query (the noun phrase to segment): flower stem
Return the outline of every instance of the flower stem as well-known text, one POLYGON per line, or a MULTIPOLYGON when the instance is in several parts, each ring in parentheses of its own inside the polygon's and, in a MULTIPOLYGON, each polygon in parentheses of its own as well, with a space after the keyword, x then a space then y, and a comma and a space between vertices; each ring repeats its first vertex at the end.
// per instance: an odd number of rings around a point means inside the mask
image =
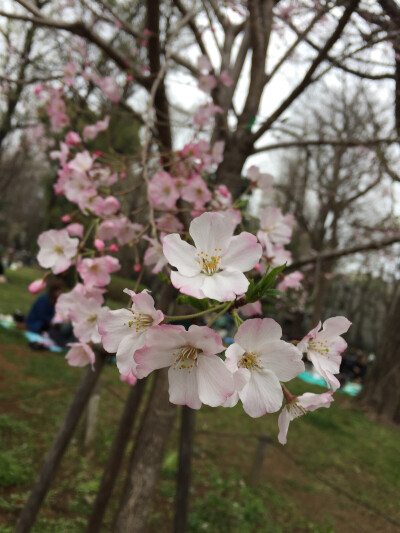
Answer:
POLYGON ((225 304, 221 304, 219 305, 214 307, 200 312, 187 315, 169 316, 165 316, 165 322, 169 322, 173 321, 189 319, 198 317, 204 315, 209 314, 222 308, 227 306, 225 304))
POLYGON ((224 306, 219 313, 212 318, 207 324, 207 327, 209 327, 221 316, 226 313, 233 304, 235 302, 230 301, 225 305, 224 306))

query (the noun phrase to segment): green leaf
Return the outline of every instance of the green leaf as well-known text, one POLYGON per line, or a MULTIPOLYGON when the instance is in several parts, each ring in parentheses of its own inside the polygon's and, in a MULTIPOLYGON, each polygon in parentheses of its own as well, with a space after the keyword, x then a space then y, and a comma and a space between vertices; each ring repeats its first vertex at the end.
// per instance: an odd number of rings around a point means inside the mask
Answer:
MULTIPOLYGON (((247 303, 251 303, 256 301, 260 299, 270 291, 272 290, 271 287, 274 284, 279 273, 283 271, 286 266, 286 262, 285 264, 277 267, 266 273, 263 277, 259 282, 255 284, 253 280, 250 280, 250 284, 246 293, 246 299, 247 303)), ((274 293, 269 292, 269 295, 273 295, 274 293)))
POLYGON ((203 299, 198 299, 194 297, 186 295, 179 295, 177 298, 177 303, 180 304, 187 304, 201 311, 207 310, 210 306, 209 300, 207 298, 203 299))

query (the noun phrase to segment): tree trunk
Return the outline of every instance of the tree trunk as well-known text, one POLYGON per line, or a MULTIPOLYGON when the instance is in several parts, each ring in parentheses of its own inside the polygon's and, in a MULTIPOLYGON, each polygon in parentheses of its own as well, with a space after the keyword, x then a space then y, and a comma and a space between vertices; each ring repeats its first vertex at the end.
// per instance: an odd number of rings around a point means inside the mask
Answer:
POLYGON ((15 533, 28 533, 31 529, 33 525, 37 514, 55 475, 59 465, 84 409, 96 384, 104 365, 105 359, 104 353, 96 351, 96 356, 95 369, 93 372, 89 367, 85 372, 77 389, 66 416, 56 436, 52 446, 45 459, 41 470, 27 502, 22 511, 15 529, 15 533))
POLYGON ((158 371, 154 382, 148 406, 136 441, 128 476, 127 485, 124 491, 124 497, 113 533, 142 533, 145 529, 148 513, 153 500, 154 491, 162 464, 165 446, 175 418, 176 406, 169 402, 168 393, 168 369, 158 371))
POLYGON ((373 366, 369 369, 364 387, 359 399, 360 404, 383 419, 396 423, 400 423, 400 309, 400 289, 398 289, 395 294, 388 312, 385 319, 380 341, 376 355, 376 360, 373 366))

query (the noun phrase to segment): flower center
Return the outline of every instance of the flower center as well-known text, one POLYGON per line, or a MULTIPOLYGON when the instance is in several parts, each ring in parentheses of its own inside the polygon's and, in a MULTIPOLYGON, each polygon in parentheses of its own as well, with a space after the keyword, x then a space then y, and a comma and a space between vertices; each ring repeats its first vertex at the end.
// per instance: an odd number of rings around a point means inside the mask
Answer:
POLYGON ((296 399, 290 403, 286 405, 287 410, 288 410, 293 418, 296 418, 305 415, 307 412, 307 410, 298 404, 298 400, 296 399))
POLYGON ((173 356, 177 356, 172 366, 173 370, 180 369, 187 369, 190 373, 193 367, 198 365, 198 355, 202 353, 201 350, 190 345, 180 348, 179 353, 173 353, 173 356))
POLYGON ((210 276, 219 271, 220 269, 219 265, 221 260, 221 255, 218 254, 223 249, 219 248, 220 249, 214 248, 214 255, 210 255, 202 251, 196 255, 198 256, 197 262, 202 266, 201 272, 209 276, 210 276))
POLYGON ((328 343, 326 340, 320 341, 312 340, 308 342, 308 349, 316 352, 320 355, 323 356, 327 356, 329 359, 329 350, 328 343))
POLYGON ((129 328, 134 327, 136 331, 137 332, 150 326, 153 324, 153 318, 149 315, 134 311, 135 310, 131 309, 131 312, 133 316, 133 319, 128 322, 128 324, 129 328))
POLYGON ((263 368, 261 364, 260 365, 260 360, 259 355, 254 353, 255 352, 245 352, 238 363, 238 367, 242 368, 246 368, 249 370, 254 371, 261 372, 262 368, 263 368))
POLYGON ((95 323, 97 320, 97 315, 92 315, 87 318, 87 322, 91 323, 95 323))
POLYGON ((59 245, 58 245, 54 247, 54 252, 60 255, 64 252, 62 247, 59 245))

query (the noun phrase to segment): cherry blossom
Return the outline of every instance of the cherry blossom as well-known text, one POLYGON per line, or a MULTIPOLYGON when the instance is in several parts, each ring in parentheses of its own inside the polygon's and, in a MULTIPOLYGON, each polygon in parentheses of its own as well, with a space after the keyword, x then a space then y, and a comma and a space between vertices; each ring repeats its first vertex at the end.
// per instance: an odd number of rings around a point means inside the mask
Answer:
POLYGON ((102 287, 108 285, 111 279, 110 273, 118 271, 121 267, 118 260, 110 255, 97 258, 85 258, 79 262, 77 269, 86 286, 90 287, 93 286, 102 287))
POLYGON ((70 238, 66 229, 61 230, 51 230, 41 233, 38 238, 38 244, 40 248, 37 258, 40 265, 45 268, 51 268, 54 274, 58 274, 68 269, 72 263, 72 259, 76 256, 79 242, 79 240, 75 238, 70 238))
POLYGON ((182 240, 178 234, 172 234, 165 237, 163 241, 163 250, 168 262, 179 270, 171 273, 171 283, 183 293, 199 298, 207 297, 221 301, 229 301, 246 292, 249 282, 243 273, 253 268, 260 258, 262 249, 254 235, 245 232, 233 237, 234 226, 230 218, 218 213, 205 213, 191 222, 189 232, 194 241, 195 247, 182 240))
POLYGON ((283 408, 279 416, 278 421, 279 432, 278 439, 279 442, 284 445, 287 441, 287 433, 290 422, 296 418, 322 407, 328 408, 334 400, 332 390, 321 394, 307 393, 297 397, 293 396, 286 404, 283 408))
POLYGON ((70 348, 68 352, 65 357, 67 360, 69 365, 72 366, 82 367, 90 364, 94 372, 95 355, 93 351, 89 345, 85 343, 69 343, 68 345, 70 348))
POLYGON ((267 247, 270 242, 274 244, 281 245, 288 244, 290 241, 293 229, 293 219, 290 215, 284 216, 279 208, 274 206, 268 206, 260 211, 259 218, 260 216, 260 230, 257 234, 258 237, 263 246, 267 247))
POLYGON ((161 271, 163 267, 167 264, 167 260, 163 253, 162 245, 158 240, 145 236, 144 239, 148 241, 151 245, 146 251, 144 255, 144 264, 148 266, 154 265, 154 267, 151 273, 156 274, 161 271))
POLYGON ((100 334, 99 336, 97 321, 102 312, 101 304, 97 300, 80 295, 75 297, 75 298, 70 309, 70 317, 72 321, 74 334, 81 342, 86 343, 90 342, 99 343, 101 339, 100 334))
POLYGON ((321 322, 313 329, 298 343, 297 348, 301 353, 306 353, 318 372, 332 388, 333 392, 340 387, 340 381, 333 375, 339 373, 341 361, 341 353, 346 349, 347 345, 346 341, 340 336, 348 331, 351 323, 348 319, 342 316, 338 316, 327 319, 323 324, 321 329, 321 322))
POLYGON ((175 185, 174 179, 166 171, 160 171, 155 173, 149 184, 149 198, 153 205, 158 209, 170 209, 175 207, 176 202, 179 197, 179 193, 175 185))
POLYGON ((161 325, 150 329, 144 346, 136 352, 134 357, 137 364, 136 374, 139 378, 143 378, 156 369, 170 367, 168 372, 170 401, 175 404, 188 406, 194 409, 199 409, 203 403, 214 407, 223 404, 234 391, 232 375, 225 366, 223 362, 216 354, 224 350, 221 337, 209 327, 192 325, 187 332, 183 326, 161 325))
POLYGON ((105 308, 98 322, 103 345, 105 350, 111 353, 116 353, 117 365, 120 373, 126 375, 132 371, 136 376, 136 364, 133 358, 135 351, 142 347, 146 339, 147 333, 149 328, 158 324, 164 319, 163 313, 154 307, 154 301, 146 289, 138 294, 128 289, 123 290, 131 297, 132 303, 131 309, 121 309, 113 311, 105 308))
POLYGON ((274 180, 273 176, 267 173, 261 173, 256 165, 254 165, 248 168, 247 175, 248 179, 257 187, 264 191, 269 191, 272 189, 274 180))
POLYGON ((302 290, 302 285, 301 283, 304 278, 303 273, 299 271, 295 271, 291 273, 286 275, 285 275, 283 280, 277 285, 277 289, 285 293, 289 288, 296 290, 302 290))
POLYGON ((283 396, 280 381, 286 382, 292 379, 304 371, 304 364, 301 359, 301 355, 293 345, 281 340, 282 330, 278 323, 271 319, 250 319, 241 324, 234 338, 235 342, 226 351, 226 366, 233 373, 236 391, 228 401, 227 406, 235 405, 240 397, 245 411, 250 417, 260 417, 267 413, 276 412, 281 407, 283 396))
POLYGON ((31 294, 36 294, 46 289, 46 283, 45 279, 42 278, 34 281, 29 284, 28 289, 31 294))

